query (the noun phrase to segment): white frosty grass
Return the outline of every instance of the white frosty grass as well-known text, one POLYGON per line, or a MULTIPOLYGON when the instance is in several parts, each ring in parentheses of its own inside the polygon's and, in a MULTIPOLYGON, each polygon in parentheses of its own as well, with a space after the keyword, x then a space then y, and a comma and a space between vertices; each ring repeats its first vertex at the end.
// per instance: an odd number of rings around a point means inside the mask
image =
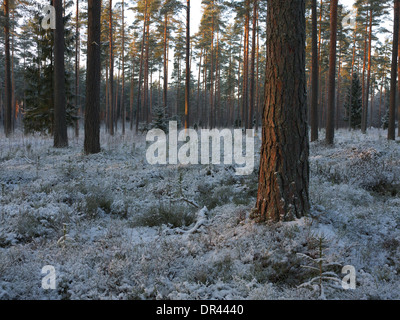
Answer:
MULTIPOLYGON (((386 141, 386 132, 373 129, 367 135, 341 130, 337 133, 335 148, 328 148, 322 142, 311 144, 311 215, 297 221, 272 225, 257 225, 248 219, 257 189, 257 172, 247 177, 237 177, 232 166, 149 166, 145 159, 146 142, 143 136, 137 137, 128 132, 127 137, 102 135, 103 153, 86 157, 82 153, 82 139, 75 140, 70 131, 70 147, 65 150, 53 149, 51 138, 36 135, 25 137, 19 132, 9 140, 0 135, 0 299, 319 299, 400 299, 400 207, 399 188, 400 144, 386 141), (321 275, 312 268, 312 261, 323 261, 325 266, 323 272, 330 277, 342 279, 341 266, 353 265, 357 272, 357 289, 346 291, 335 283, 325 282, 322 296, 317 281, 309 282, 321 275), (57 290, 43 290, 41 268, 52 264, 56 270, 57 290)), ((257 140, 257 151, 261 142, 257 140)))

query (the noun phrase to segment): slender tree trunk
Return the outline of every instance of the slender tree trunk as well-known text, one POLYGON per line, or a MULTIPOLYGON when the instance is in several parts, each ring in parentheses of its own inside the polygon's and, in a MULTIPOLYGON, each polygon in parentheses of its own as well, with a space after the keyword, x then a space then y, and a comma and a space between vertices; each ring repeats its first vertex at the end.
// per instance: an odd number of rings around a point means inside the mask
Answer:
POLYGON ((152 120, 153 111, 153 70, 153 65, 154 64, 150 63, 150 83, 149 106, 149 118, 150 116, 149 122, 153 121, 152 120))
POLYGON ((200 120, 200 93, 201 75, 202 63, 203 49, 201 49, 200 58, 198 75, 197 92, 197 109, 196 116, 197 118, 196 123, 199 124, 200 120))
POLYGON ((144 100, 143 106, 145 111, 145 119, 146 123, 150 123, 151 113, 151 106, 149 103, 149 65, 150 43, 150 38, 149 40, 150 34, 150 15, 147 15, 146 36, 145 56, 144 77, 144 88, 143 92, 144 100))
POLYGON ((131 132, 133 130, 134 116, 133 117, 134 113, 134 81, 135 65, 135 61, 133 56, 132 60, 132 64, 130 86, 130 128, 131 132))
POLYGON ((4 43, 5 57, 5 73, 4 77, 5 87, 5 97, 4 120, 4 131, 7 138, 12 132, 12 94, 11 73, 10 50, 10 0, 4 0, 4 16, 5 18, 4 25, 5 45, 4 43))
POLYGON ((379 128, 382 128, 382 108, 381 110, 382 104, 383 88, 383 80, 382 78, 381 83, 380 95, 379 108, 379 115, 378 124, 379 128))
POLYGON ((246 0, 245 8, 246 10, 245 24, 244 47, 243 80, 243 86, 242 105, 243 117, 245 124, 245 128, 250 128, 249 122, 249 118, 248 109, 249 109, 248 102, 248 96, 249 90, 248 86, 249 62, 249 40, 250 32, 249 34, 250 24, 250 0, 246 0))
POLYGON ((322 58, 321 54, 322 40, 322 28, 323 6, 323 0, 320 0, 320 5, 319 24, 318 45, 318 66, 319 80, 319 84, 318 86, 320 91, 319 94, 319 99, 317 108, 319 109, 318 116, 318 124, 319 122, 318 128, 323 126, 322 125, 323 121, 322 122, 323 108, 323 85, 322 80, 323 82, 322 71, 322 58))
POLYGON ((75 47, 75 106, 77 110, 77 119, 75 123, 75 135, 78 139, 79 135, 79 118, 81 114, 81 112, 79 104, 79 0, 76 0, 76 21, 75 19, 76 27, 76 31, 75 36, 76 34, 75 47))
POLYGON ((337 22, 337 18, 338 0, 331 0, 330 17, 330 47, 329 70, 328 100, 327 109, 327 115, 326 136, 326 140, 327 144, 332 145, 334 142, 335 118, 335 93, 336 71, 336 62, 337 22))
POLYGON ((114 100, 113 102, 114 96, 114 64, 113 41, 113 21, 112 12, 113 14, 112 7, 112 0, 109 0, 109 65, 110 63, 109 70, 109 112, 110 110, 109 117, 109 131, 110 135, 114 136, 114 100))
POLYGON ((307 112, 305 66, 305 41, 306 37, 305 6, 305 0, 292 1, 288 0, 268 0, 267 26, 267 39, 268 43, 265 99, 259 181, 255 218, 259 221, 286 221, 301 217, 309 212, 309 144, 307 122, 307 112))
POLYGON ((207 99, 207 54, 205 51, 205 58, 203 70, 204 88, 204 98, 202 111, 203 127, 208 128, 209 124, 208 117, 207 118, 208 113, 205 111, 207 111, 207 107, 206 103, 207 99))
POLYGON ((100 145, 100 85, 101 75, 100 56, 101 48, 100 50, 101 16, 101 1, 95 0, 88 0, 88 30, 87 53, 87 68, 86 91, 85 124, 85 133, 84 150, 86 154, 93 154, 101 152, 100 145))
POLYGON ((168 105, 168 57, 167 46, 168 40, 167 42, 168 32, 168 13, 165 13, 164 24, 164 62, 163 60, 164 66, 164 77, 163 96, 163 100, 165 112, 167 111, 168 105))
POLYGON ((61 148, 68 147, 68 141, 66 117, 66 107, 65 84, 64 48, 64 33, 63 10, 63 4, 61 0, 53 0, 53 5, 56 11, 56 28, 54 31, 54 148, 61 148))
POLYGON ((140 60, 139 72, 138 87, 137 101, 136 112, 136 133, 138 133, 139 129, 139 124, 141 108, 141 91, 142 79, 143 69, 144 51, 146 35, 147 12, 148 5, 147 0, 145 0, 145 10, 143 26, 143 34, 141 51, 140 60))
POLYGON ((188 129, 190 125, 189 120, 190 93, 190 0, 187 0, 187 7, 186 34, 186 74, 185 95, 185 129, 188 129))
POLYGON ((216 40, 215 61, 216 59, 215 70, 215 90, 214 88, 215 93, 214 112, 213 116, 214 120, 214 125, 216 128, 219 124, 219 120, 220 120, 219 116, 220 106, 219 102, 220 84, 220 73, 219 52, 219 31, 217 31, 216 40))
POLYGON ((365 117, 364 121, 365 121, 364 125, 365 131, 368 126, 367 119, 368 121, 369 103, 369 94, 370 84, 371 74, 372 54, 371 56, 372 50, 372 35, 373 15, 372 17, 373 12, 371 8, 369 15, 369 38, 368 43, 369 41, 368 48, 368 62, 367 77, 365 97, 365 117))
POLYGON ((214 116, 213 118, 214 112, 214 34, 215 30, 214 19, 214 15, 212 18, 212 27, 211 44, 210 61, 211 59, 210 74, 210 84, 211 82, 210 91, 210 121, 209 125, 212 130, 214 127, 214 116))
MULTIPOLYGON (((400 86, 398 83, 398 96, 399 98, 397 102, 398 108, 398 137, 400 137, 400 86)), ((398 76, 400 76, 400 32, 399 30, 398 51, 398 76)), ((400 13, 400 8, 399 10, 399 15, 400 13)), ((400 29, 400 26, 399 27, 400 29)))
POLYGON ((120 74, 121 60, 119 60, 118 63, 117 71, 116 86, 115 91, 115 95, 114 100, 115 98, 114 113, 114 132, 116 133, 118 130, 118 122, 120 114, 119 102, 118 97, 119 99, 119 90, 120 74))
POLYGON ((124 0, 122 0, 122 74, 121 95, 121 99, 120 106, 121 104, 122 124, 122 135, 125 135, 125 128, 126 114, 124 96, 125 98, 125 19, 124 21, 125 17, 124 18, 125 12, 125 4, 124 0))
MULTIPOLYGON (((16 108, 17 108, 16 98, 15 85, 15 68, 14 61, 15 45, 14 36, 15 32, 15 28, 13 27, 11 34, 11 42, 12 46, 11 55, 11 83, 12 93, 11 97, 12 107, 12 113, 11 130, 14 131, 15 129, 15 125, 17 112, 16 108)), ((15 20, 15 9, 13 9, 12 12, 12 18, 14 22, 15 20)))
MULTIPOLYGON (((238 69, 237 84, 238 89, 237 108, 237 114, 236 119, 238 123, 236 124, 239 126, 243 126, 243 120, 244 122, 242 110, 241 95, 240 93, 242 92, 240 85, 241 83, 241 59, 242 61, 241 54, 242 50, 239 49, 238 69)), ((239 43, 242 43, 242 36, 241 38, 239 43)))
POLYGON ((390 99, 389 114, 388 139, 389 140, 395 140, 395 130, 396 104, 397 82, 397 72, 399 36, 399 30, 400 0, 395 0, 394 13, 394 21, 393 44, 392 56, 391 77, 390 99))
MULTIPOLYGON (((353 79, 355 63, 356 51, 357 30, 357 19, 356 22, 354 32, 353 50, 352 61, 351 71, 351 75, 350 79, 353 79)), ((351 121, 352 121, 351 112, 350 108, 348 112, 349 131, 351 131, 352 125, 351 121)), ((349 107, 351 103, 351 97, 349 97, 349 107)), ((357 14, 358 16, 358 12, 357 10, 357 14)))
POLYGON ((249 115, 249 128, 253 128, 254 111, 255 109, 254 105, 255 101, 255 67, 256 49, 257 49, 256 45, 256 40, 257 18, 257 9, 258 5, 257 0, 253 0, 253 21, 252 25, 253 29, 252 34, 252 51, 251 56, 250 79, 250 92, 249 115))
POLYGON ((108 69, 108 65, 107 63, 105 68, 106 70, 106 86, 105 90, 106 100, 106 107, 105 120, 106 132, 109 132, 109 118, 110 114, 109 107, 109 82, 108 69))
POLYGON ((375 96, 374 91, 375 87, 374 89, 374 81, 372 81, 371 88, 371 100, 370 113, 369 111, 370 117, 370 121, 369 126, 371 129, 373 120, 374 102, 375 96))
POLYGON ((259 49, 259 33, 258 29, 259 23, 259 18, 258 9, 257 12, 257 44, 256 61, 257 59, 256 66, 256 91, 255 95, 256 107, 256 127, 255 127, 257 134, 259 129, 260 113, 260 91, 259 74, 260 76, 259 69, 259 64, 260 60, 259 58, 260 54, 259 49))
POLYGON ((339 58, 338 65, 339 63, 338 70, 338 85, 337 89, 336 108, 336 130, 340 129, 339 128, 339 123, 341 112, 341 72, 342 68, 341 63, 341 47, 339 43, 339 53, 338 60, 339 58))
POLYGON ((312 0, 312 86, 311 109, 311 115, 310 119, 311 125, 311 142, 317 141, 319 137, 318 122, 318 110, 319 74, 319 63, 318 48, 317 25, 317 9, 316 0, 312 0))
MULTIPOLYGON (((362 133, 366 134, 366 121, 367 123, 366 116, 367 118, 365 95, 366 90, 365 81, 365 76, 367 65, 366 67, 367 59, 367 51, 368 39, 369 38, 365 37, 364 48, 363 66, 362 79, 362 114, 361 129, 362 133)), ((365 30, 365 35, 367 34, 368 30, 368 23, 366 23, 365 30)), ((368 20, 369 14, 369 13, 368 13, 367 18, 368 20)))

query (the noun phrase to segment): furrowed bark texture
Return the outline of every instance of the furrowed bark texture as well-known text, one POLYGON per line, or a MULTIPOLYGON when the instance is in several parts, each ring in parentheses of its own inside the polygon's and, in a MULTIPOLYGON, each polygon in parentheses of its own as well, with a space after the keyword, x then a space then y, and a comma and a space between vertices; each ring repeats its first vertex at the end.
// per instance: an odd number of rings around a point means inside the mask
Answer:
POLYGON ((289 221, 303 216, 309 211, 309 146, 307 122, 307 114, 305 68, 305 1, 277 0, 268 0, 267 35, 268 42, 265 99, 265 108, 263 114, 263 129, 262 136, 263 140, 261 153, 258 194, 255 215, 256 220, 263 221, 289 221))

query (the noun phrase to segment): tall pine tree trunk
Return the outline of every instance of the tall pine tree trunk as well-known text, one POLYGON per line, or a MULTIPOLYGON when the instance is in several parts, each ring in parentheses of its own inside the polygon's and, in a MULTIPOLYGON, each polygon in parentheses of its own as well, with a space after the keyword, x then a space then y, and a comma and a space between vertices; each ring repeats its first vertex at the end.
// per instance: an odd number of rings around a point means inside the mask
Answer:
POLYGON ((125 88, 125 19, 124 21, 125 17, 124 18, 125 12, 125 4, 124 0, 122 0, 122 74, 121 95, 120 104, 121 108, 122 126, 122 135, 125 135, 125 129, 126 113, 124 100, 125 88))
POLYGON ((75 37, 76 35, 75 44, 75 106, 77 109, 77 115, 78 115, 77 119, 75 123, 75 136, 79 138, 79 118, 81 114, 81 112, 79 104, 79 0, 76 0, 76 18, 75 22, 76 24, 76 28, 75 37))
POLYGON ((199 125, 200 119, 200 92, 201 78, 202 60, 203 53, 203 49, 201 49, 199 65, 198 75, 197 92, 197 110, 196 115, 197 119, 196 121, 197 125, 199 125))
MULTIPOLYGON (((398 137, 400 137, 400 86, 398 83, 398 96, 399 98, 397 102, 398 110, 397 114, 398 116, 398 137)), ((398 51, 398 77, 400 74, 400 32, 399 30, 398 51)), ((400 12, 399 13, 400 15, 400 12)), ((399 27, 400 29, 400 26, 399 27)))
POLYGON ((255 218, 260 221, 287 221, 304 216, 309 210, 309 146, 307 122, 307 112, 305 66, 305 41, 306 37, 305 6, 305 0, 292 1, 288 0, 269 0, 267 19, 268 23, 267 32, 268 50, 267 48, 265 104, 263 119, 262 143, 258 191, 255 218))
MULTIPOLYGON (((351 75, 350 79, 353 79, 354 70, 355 66, 356 50, 357 31, 357 20, 356 20, 354 32, 353 49, 352 60, 351 71, 351 75)), ((352 125, 351 121, 352 119, 350 110, 349 109, 348 115, 348 119, 349 131, 351 131, 352 125)), ((349 97, 349 102, 348 100, 349 106, 351 103, 351 97, 349 97)), ((358 12, 357 10, 357 14, 358 16, 358 12)))
POLYGON ((335 118, 335 96, 336 74, 336 67, 337 27, 337 20, 338 0, 331 0, 330 15, 330 47, 329 70, 328 99, 327 110, 326 140, 327 144, 332 145, 334 142, 335 118))
POLYGON ((215 27, 214 20, 214 16, 213 14, 212 20, 212 24, 211 45, 211 50, 210 54, 211 58, 210 75, 210 84, 211 82, 210 91, 210 121, 209 125, 212 130, 214 127, 214 37, 215 27))
POLYGON ((5 42, 4 46, 5 54, 5 81, 4 79, 5 85, 5 97, 4 120, 4 131, 7 138, 11 134, 12 130, 12 95, 11 72, 10 49, 10 0, 4 0, 4 19, 5 17, 4 28, 5 42))
POLYGON ((242 91, 243 89, 242 100, 242 110, 244 123, 246 128, 250 128, 249 124, 248 103, 248 96, 249 90, 248 85, 249 63, 249 40, 250 32, 249 34, 250 24, 250 0, 246 0, 245 7, 246 11, 245 22, 244 47, 243 70, 243 86, 242 91))
POLYGON ((187 6, 186 33, 186 74, 185 95, 185 129, 189 128, 189 117, 190 95, 190 0, 187 0, 187 6))
POLYGON ((257 18, 257 9, 258 5, 257 0, 254 0, 253 5, 253 19, 252 23, 253 27, 252 36, 252 46, 250 74, 250 92, 249 115, 249 128, 253 128, 253 124, 255 105, 254 107, 255 101, 255 66, 256 51, 257 49, 256 45, 256 40, 257 18))
MULTIPOLYGON (((362 110, 361 129, 362 133, 366 134, 366 122, 367 124, 366 116, 367 118, 365 95, 366 88, 365 85, 365 76, 367 65, 366 67, 367 59, 367 53, 368 39, 369 38, 365 37, 364 48, 363 66, 362 77, 362 110)), ((366 23, 365 30, 365 35, 367 34, 368 30, 368 23, 366 23)), ((368 18, 369 16, 369 11, 367 17, 368 18)))
POLYGON ((338 70, 338 82, 336 104, 336 130, 340 129, 339 128, 341 111, 341 95, 340 97, 341 91, 341 77, 342 67, 341 54, 341 50, 340 41, 339 44, 339 58, 338 65, 339 63, 338 70))
POLYGON ((391 77, 390 98, 389 115, 388 140, 395 140, 395 130, 396 104, 397 82, 397 72, 399 36, 399 28, 400 20, 399 22, 400 16, 399 18, 400 12, 400 0, 395 0, 394 13, 394 21, 393 44, 392 56, 391 77))
POLYGON ((109 65, 109 120, 109 131, 110 135, 114 135, 114 100, 113 102, 114 96, 114 65, 113 42, 113 28, 112 5, 112 0, 109 0, 109 65))
MULTIPOLYGON (((15 66, 14 62, 15 50, 15 42, 14 38, 15 32, 15 28, 13 27, 11 34, 11 42, 12 46, 11 55, 11 83, 12 93, 11 95, 12 113, 11 130, 14 131, 15 127, 16 118, 17 112, 17 106, 15 90, 16 86, 15 77, 15 66)), ((15 10, 16 9, 12 10, 12 20, 15 21, 15 10)))
POLYGON ((319 24, 318 45, 318 58, 319 86, 318 84, 319 90, 319 97, 318 106, 319 110, 318 117, 318 124, 319 122, 318 128, 321 127, 323 122, 322 119, 323 109, 322 111, 323 103, 323 89, 322 62, 321 50, 322 44, 322 28, 323 6, 323 0, 320 0, 320 5, 319 24))
POLYGON ((168 30, 168 13, 165 13, 164 22, 164 62, 163 60, 164 68, 164 79, 163 94, 164 112, 167 112, 168 104, 168 65, 167 60, 168 62, 168 54, 167 50, 168 50, 167 46, 168 40, 167 42, 168 30))
POLYGON ((319 62, 318 51, 317 18, 317 9, 316 0, 312 0, 312 82, 311 113, 310 119, 311 125, 311 142, 317 141, 319 137, 318 126, 318 110, 319 74, 319 62))
POLYGON ((101 78, 100 55, 100 42, 101 24, 100 20, 101 12, 101 1, 95 0, 88 0, 88 30, 87 53, 87 68, 86 91, 85 124, 85 133, 84 150, 86 154, 93 154, 101 152, 100 145, 100 82, 101 78))
POLYGON ((144 51, 146 35, 147 12, 148 5, 147 0, 145 0, 145 11, 143 25, 143 33, 141 50, 140 61, 139 69, 138 90, 137 98, 136 113, 136 133, 138 133, 139 129, 139 124, 141 113, 142 106, 141 105, 141 90, 143 69, 144 51))
POLYGON ((56 28, 54 31, 54 148, 63 148, 68 146, 68 141, 66 117, 66 106, 65 83, 64 47, 64 33, 63 10, 63 4, 61 0, 53 0, 53 6, 55 7, 56 15, 56 28))
POLYGON ((131 132, 133 130, 134 116, 134 107, 134 81, 135 65, 135 61, 133 56, 132 61, 131 75, 130 84, 130 128, 131 132))
POLYGON ((365 129, 365 131, 368 126, 368 123, 369 101, 370 84, 371 76, 372 53, 372 38, 373 12, 371 8, 370 11, 369 18, 369 22, 368 51, 368 58, 367 79, 366 83, 365 102, 365 117, 364 121, 365 121, 364 125, 365 129))

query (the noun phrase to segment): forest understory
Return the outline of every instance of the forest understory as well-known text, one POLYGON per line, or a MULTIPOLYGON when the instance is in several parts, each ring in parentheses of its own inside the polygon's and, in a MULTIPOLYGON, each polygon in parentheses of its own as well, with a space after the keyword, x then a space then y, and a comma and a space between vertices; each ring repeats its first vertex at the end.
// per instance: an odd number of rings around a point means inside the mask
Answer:
MULTIPOLYGON (((82 139, 72 139, 68 149, 53 149, 51 137, 25 136, 17 131, 11 139, 0 138, 0 299, 328 299, 400 299, 400 146, 398 142, 387 142, 384 131, 372 128, 367 135, 345 130, 338 130, 335 147, 327 147, 323 142, 311 143, 311 170, 310 193, 312 208, 310 215, 299 220, 274 224, 257 224, 249 218, 257 193, 257 169, 251 176, 236 176, 234 167, 222 165, 174 166, 152 166, 147 163, 145 136, 110 136, 102 134, 103 151, 98 155, 84 156, 82 139), (50 264, 56 268, 56 290, 42 290, 42 267, 50 264), (345 275, 340 272, 346 264, 356 268, 356 290, 344 290, 339 282, 345 275)), ((260 138, 256 138, 256 156, 255 163, 259 163, 260 138)))

